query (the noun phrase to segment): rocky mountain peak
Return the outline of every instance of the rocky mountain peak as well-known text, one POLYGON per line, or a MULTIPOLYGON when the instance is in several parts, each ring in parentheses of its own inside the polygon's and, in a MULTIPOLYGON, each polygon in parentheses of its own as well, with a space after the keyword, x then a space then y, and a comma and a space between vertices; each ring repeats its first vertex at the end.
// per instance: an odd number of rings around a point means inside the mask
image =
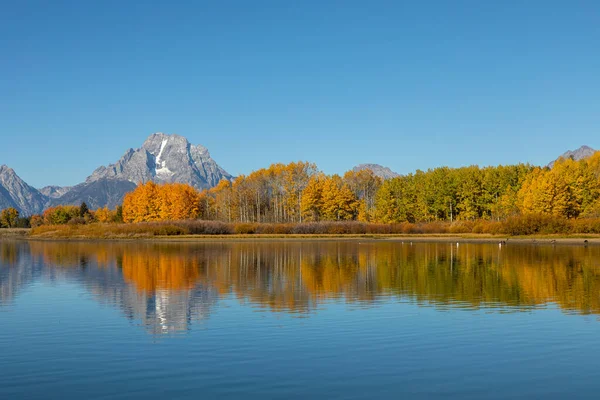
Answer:
POLYGON ((555 160, 551 162, 546 166, 552 168, 556 161, 562 158, 566 159, 571 158, 576 161, 584 159, 589 157, 593 155, 596 151, 596 150, 586 145, 583 145, 578 148, 574 150, 569 150, 564 153, 555 160))
POLYGON ((47 198, 34 188, 30 186, 21 179, 12 168, 5 165, 0 165, 0 210, 11 207, 15 208, 23 215, 29 215, 41 212, 44 208, 47 202, 47 198))
POLYGON ((160 149, 166 147, 167 143, 168 145, 176 147, 180 149, 186 149, 190 145, 188 140, 184 137, 176 134, 167 134, 159 132, 152 134, 143 142, 142 148, 148 151, 152 154, 156 156, 160 153, 160 149))
POLYGON ((213 160, 205 147, 200 145, 191 145, 185 137, 175 134, 167 134, 158 132, 150 135, 138 149, 129 149, 117 163, 99 168, 85 181, 89 183, 104 179, 112 179, 128 181, 135 183, 152 181, 157 182, 172 182, 187 183, 199 189, 214 187, 222 178, 231 179, 232 177, 213 160))
POLYGON ((170 183, 174 182, 190 184, 198 189, 212 188, 222 179, 232 179, 233 177, 218 165, 211 157, 208 151, 204 146, 191 144, 185 137, 175 134, 169 134, 158 132, 152 134, 145 140, 140 148, 135 149, 129 148, 116 163, 99 167, 82 183, 64 191, 64 194, 59 194, 52 188, 44 188, 51 200, 51 204, 80 204, 83 200, 92 208, 107 206, 112 208, 121 203, 126 193, 134 189, 138 183, 143 183, 151 181, 158 183, 170 183))
POLYGON ((5 175, 3 174, 8 174, 15 175, 15 173, 13 169, 4 164, 0 165, 0 174, 5 175))
POLYGON ((40 193, 41 193, 51 199, 58 198, 62 196, 68 192, 72 187, 67 186, 63 187, 54 185, 49 185, 51 186, 46 186, 40 189, 38 189, 40 193))
POLYGON ((383 179, 389 179, 394 178, 400 176, 399 174, 391 170, 390 168, 382 166, 378 164, 359 164, 352 169, 356 172, 363 170, 371 170, 375 176, 377 176, 383 179))
POLYGON ((175 134, 170 135, 162 133, 156 133, 149 136, 141 147, 153 157, 154 163, 153 169, 149 172, 153 174, 155 180, 169 180, 179 172, 178 170, 184 167, 184 163, 189 163, 191 157, 189 156, 190 150, 190 144, 186 138, 175 134))

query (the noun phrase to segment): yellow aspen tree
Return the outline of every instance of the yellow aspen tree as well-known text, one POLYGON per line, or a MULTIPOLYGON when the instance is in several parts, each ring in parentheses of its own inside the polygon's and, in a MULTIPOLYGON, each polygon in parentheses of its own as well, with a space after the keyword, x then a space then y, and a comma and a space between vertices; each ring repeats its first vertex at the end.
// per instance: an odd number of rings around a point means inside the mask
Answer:
POLYGON ((98 208, 94 213, 95 220, 101 223, 107 223, 112 221, 113 217, 111 210, 108 209, 108 207, 98 208))
POLYGON ((302 204, 302 213, 305 221, 319 221, 321 218, 323 204, 323 200, 322 196, 324 176, 320 174, 310 178, 307 185, 304 189, 302 193, 301 206, 302 204))

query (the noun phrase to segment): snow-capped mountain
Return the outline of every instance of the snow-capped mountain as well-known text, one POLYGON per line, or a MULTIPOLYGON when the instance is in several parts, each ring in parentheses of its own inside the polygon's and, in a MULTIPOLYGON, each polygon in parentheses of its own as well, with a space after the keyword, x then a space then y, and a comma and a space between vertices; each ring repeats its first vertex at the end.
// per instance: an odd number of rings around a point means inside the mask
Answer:
POLYGON ((148 137, 141 147, 137 149, 129 149, 116 163, 99 167, 82 183, 71 188, 61 196, 51 199, 51 204, 79 204, 85 201, 91 209, 106 206, 113 208, 121 204, 126 193, 133 190, 137 184, 152 181, 158 183, 174 182, 190 184, 200 190, 213 187, 222 179, 232 179, 231 175, 218 165, 211 157, 207 149, 200 145, 192 145, 185 137, 173 134, 155 133, 148 137))
POLYGON ((135 183, 152 181, 157 182, 176 182, 189 184, 199 189, 214 187, 221 179, 232 179, 232 176, 219 166, 211 157, 207 149, 203 146, 190 144, 186 138, 175 134, 170 135, 162 133, 156 133, 149 136, 139 149, 129 149, 117 163, 98 168, 87 178, 86 184, 103 179, 124 180, 135 183))
POLYGON ((233 177, 217 164, 211 157, 207 149, 203 146, 190 144, 184 136, 156 133, 149 136, 140 148, 127 150, 123 156, 116 163, 97 168, 84 182, 72 187, 48 186, 38 190, 30 186, 20 179, 12 169, 4 165, 0 167, 0 209, 15 207, 23 216, 42 212, 45 208, 61 204, 69 204, 78 205, 85 201, 91 209, 107 206, 113 208, 122 203, 125 194, 135 189, 138 183, 153 181, 158 183, 173 182, 190 184, 200 190, 213 187, 222 179, 233 179, 233 177))

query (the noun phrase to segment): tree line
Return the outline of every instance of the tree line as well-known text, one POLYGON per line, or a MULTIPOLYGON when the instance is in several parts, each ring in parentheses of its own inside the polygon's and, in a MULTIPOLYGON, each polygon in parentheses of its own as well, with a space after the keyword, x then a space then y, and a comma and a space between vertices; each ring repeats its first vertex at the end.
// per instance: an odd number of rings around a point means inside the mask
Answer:
POLYGON ((349 171, 342 175, 327 175, 317 169, 315 164, 303 162, 274 165, 237 178, 232 182, 224 179, 214 188, 198 192, 186 185, 176 184, 159 185, 146 183, 127 195, 123 204, 124 222, 159 221, 185 219, 196 219, 248 223, 295 223, 329 221, 355 221, 375 223, 421 223, 441 221, 471 221, 480 220, 501 221, 513 216, 535 214, 566 218, 600 217, 600 152, 589 158, 584 160, 560 159, 552 168, 536 167, 526 164, 484 167, 472 166, 457 168, 442 167, 413 173, 386 180, 379 178, 371 170, 349 171))
MULTIPOLYGON (((126 195, 122 204, 114 210, 105 209, 89 210, 86 205, 53 207, 29 219, 32 226, 88 223, 93 222, 121 222, 130 223, 187 220, 218 221, 228 223, 296 224, 329 221, 354 221, 383 224, 452 222, 467 221, 502 221, 512 217, 524 215, 537 215, 568 219, 600 217, 600 152, 585 160, 560 159, 551 167, 534 167, 527 164, 481 167, 475 165, 458 168, 442 167, 416 172, 386 180, 381 179, 370 170, 349 171, 342 175, 328 175, 318 170, 316 164, 305 162, 273 165, 238 177, 234 181, 223 180, 214 188, 199 191, 189 185, 177 183, 168 184, 144 183, 126 195)), ((8 227, 15 224, 14 212, 5 218, 3 210, 0 223, 8 227)))

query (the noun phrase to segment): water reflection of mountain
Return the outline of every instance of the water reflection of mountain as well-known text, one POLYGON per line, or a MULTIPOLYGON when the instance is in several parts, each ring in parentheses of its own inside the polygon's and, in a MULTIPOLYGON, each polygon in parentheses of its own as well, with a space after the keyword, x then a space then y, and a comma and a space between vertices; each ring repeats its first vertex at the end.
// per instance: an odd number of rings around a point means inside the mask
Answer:
POLYGON ((18 242, 12 243, 0 242, 0 306, 8 304, 25 288, 34 282, 41 276, 43 268, 41 265, 35 265, 32 263, 28 244, 25 242, 18 242))
POLYGON ((242 302, 272 310, 305 313, 314 310, 326 299, 337 298, 368 305, 383 297, 393 296, 426 306, 475 308, 498 307, 508 311, 529 309, 552 302, 569 312, 600 314, 600 247, 563 247, 512 245, 506 246, 464 244, 458 247, 447 243, 411 244, 372 241, 359 243, 355 241, 295 242, 283 241, 274 243, 244 242, 197 243, 149 243, 25 242, 0 244, 0 299, 4 304, 22 288, 37 279, 67 279, 80 282, 100 301, 119 307, 130 319, 138 321, 154 333, 187 330, 193 320, 204 319, 221 295, 233 296, 242 302))
POLYGON ((81 243, 7 242, 0 244, 0 305, 8 304, 18 295, 19 291, 38 280, 56 281, 65 280, 82 284, 99 302, 121 309, 127 318, 145 327, 149 332, 157 334, 188 330, 192 322, 206 318, 217 298, 215 290, 198 282, 182 288, 145 290, 128 281, 124 273, 121 248, 113 248, 110 244, 101 246, 81 243))
POLYGON ((87 268, 81 272, 71 269, 64 272, 66 276, 77 274, 75 278, 83 284, 98 301, 121 309, 127 318, 138 323, 154 334, 158 334, 189 330, 192 322, 201 320, 208 317, 211 308, 217 299, 217 293, 211 288, 207 288, 200 283, 193 288, 177 290, 158 289, 153 291, 144 291, 127 282, 122 273, 122 269, 117 266, 110 266, 102 268, 87 268))

